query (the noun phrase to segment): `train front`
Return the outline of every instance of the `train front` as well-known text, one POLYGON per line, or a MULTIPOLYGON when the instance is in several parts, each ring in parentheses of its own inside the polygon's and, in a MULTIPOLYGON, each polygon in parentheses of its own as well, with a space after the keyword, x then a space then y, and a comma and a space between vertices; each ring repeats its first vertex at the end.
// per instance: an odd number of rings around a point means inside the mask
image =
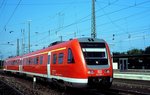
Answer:
POLYGON ((85 61, 88 71, 88 86, 92 87, 95 86, 93 87, 98 87, 109 88, 111 86, 112 82, 113 76, 112 61, 109 48, 107 44, 104 40, 92 38, 81 38, 83 39, 78 39, 82 50, 85 61))

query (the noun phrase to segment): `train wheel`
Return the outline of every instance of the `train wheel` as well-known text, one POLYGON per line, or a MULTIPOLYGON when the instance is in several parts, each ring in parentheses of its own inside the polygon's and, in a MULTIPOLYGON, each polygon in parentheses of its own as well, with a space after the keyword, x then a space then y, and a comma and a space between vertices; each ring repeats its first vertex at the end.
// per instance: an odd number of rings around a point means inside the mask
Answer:
POLYGON ((52 82, 55 88, 60 91, 66 91, 67 87, 64 82, 65 81, 53 79, 53 82, 52 82))

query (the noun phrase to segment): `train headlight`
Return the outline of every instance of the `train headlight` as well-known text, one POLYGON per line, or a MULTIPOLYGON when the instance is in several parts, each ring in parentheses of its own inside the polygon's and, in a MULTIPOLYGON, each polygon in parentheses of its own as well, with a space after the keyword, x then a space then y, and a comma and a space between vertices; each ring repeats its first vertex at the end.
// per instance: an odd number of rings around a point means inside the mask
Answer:
POLYGON ((94 74, 94 71, 93 70, 89 70, 88 73, 89 74, 94 74))
POLYGON ((105 73, 110 73, 110 70, 106 69, 108 70, 105 70, 105 73))

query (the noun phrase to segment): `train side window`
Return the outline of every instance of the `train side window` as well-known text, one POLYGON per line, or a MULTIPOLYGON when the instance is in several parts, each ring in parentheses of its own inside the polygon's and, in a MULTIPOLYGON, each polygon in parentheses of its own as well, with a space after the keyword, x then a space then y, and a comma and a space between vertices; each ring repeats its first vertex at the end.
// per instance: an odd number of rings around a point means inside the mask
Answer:
POLYGON ((13 65, 16 65, 16 61, 15 59, 13 65))
POLYGON ((15 60, 13 60, 12 65, 16 64, 15 63, 15 60))
POLYGON ((34 64, 36 64, 36 58, 34 58, 34 64))
POLYGON ((31 64, 31 58, 28 59, 29 64, 31 64))
POLYGON ((19 64, 19 59, 18 61, 17 59, 15 64, 19 65, 17 64, 19 64))
POLYGON ((74 63, 74 58, 72 52, 72 51, 69 47, 68 52, 68 61, 69 65, 70 63, 74 63))
POLYGON ((23 64, 26 65, 26 59, 23 59, 23 64))
POLYGON ((25 59, 23 59, 23 65, 25 65, 25 59))
POLYGON ((26 58, 26 64, 28 64, 28 58, 26 58))
POLYGON ((36 64, 38 64, 39 59, 40 58, 36 57, 36 64))
POLYGON ((43 62, 43 56, 40 56, 40 64, 44 63, 43 62))
POLYGON ((33 64, 33 58, 30 58, 30 64, 33 64))
POLYGON ((27 63, 29 66, 30 62, 29 58, 27 58, 27 59, 27 63))
POLYGON ((53 54, 53 64, 56 64, 57 59, 57 55, 55 54, 53 54))
POLYGON ((38 57, 35 57, 34 60, 34 64, 38 64, 38 57))
POLYGON ((31 63, 31 58, 28 58, 28 62, 30 66, 31 63))
POLYGON ((63 55, 63 53, 59 53, 58 62, 60 64, 64 63, 63 62, 64 53, 63 55))

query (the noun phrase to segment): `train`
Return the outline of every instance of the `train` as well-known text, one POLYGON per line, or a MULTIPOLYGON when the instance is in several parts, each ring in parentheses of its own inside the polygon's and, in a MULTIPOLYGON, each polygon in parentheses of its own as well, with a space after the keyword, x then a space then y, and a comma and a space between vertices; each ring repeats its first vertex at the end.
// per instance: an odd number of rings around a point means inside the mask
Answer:
POLYGON ((78 87, 76 88, 85 87, 101 87, 110 88, 111 85, 113 80, 113 75, 112 60, 111 55, 108 44, 107 44, 105 40, 96 38, 91 38, 86 37, 82 38, 77 38, 62 42, 58 41, 51 44, 47 47, 43 49, 20 56, 13 57, 11 58, 7 58, 4 63, 4 71, 6 72, 10 72, 28 75, 33 75, 31 76, 37 77, 44 78, 52 82, 56 82, 69 87, 78 87))

